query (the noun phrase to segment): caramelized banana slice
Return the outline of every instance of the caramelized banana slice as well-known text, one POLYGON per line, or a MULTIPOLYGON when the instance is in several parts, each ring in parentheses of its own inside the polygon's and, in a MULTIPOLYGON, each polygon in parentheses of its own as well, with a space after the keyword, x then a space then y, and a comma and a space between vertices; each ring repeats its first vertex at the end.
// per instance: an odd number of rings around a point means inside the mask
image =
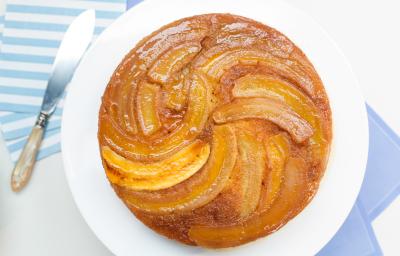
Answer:
POLYGON ((105 116, 103 122, 104 123, 108 122, 108 125, 104 125, 100 126, 100 139, 104 141, 107 145, 120 155, 129 158, 137 160, 159 160, 179 150, 194 140, 203 129, 208 117, 210 100, 210 90, 208 89, 208 85, 202 77, 194 74, 189 89, 189 97, 187 111, 181 124, 169 134, 159 141, 155 141, 149 144, 141 141, 130 136, 119 129, 117 124, 114 124, 112 119, 105 116))
POLYGON ((297 113, 302 118, 308 122, 313 128, 314 132, 310 139, 310 144, 313 148, 315 158, 320 159, 322 155, 325 155, 325 149, 326 141, 324 137, 323 129, 318 112, 311 100, 296 88, 283 81, 276 78, 263 75, 248 75, 239 79, 235 82, 235 86, 232 91, 232 95, 235 97, 264 97, 281 101, 287 105, 297 113))
POLYGON ((262 142, 257 140, 254 134, 248 131, 243 130, 237 133, 238 145, 238 151, 239 155, 238 159, 241 170, 241 186, 243 186, 244 194, 240 212, 242 218, 247 216, 255 210, 259 202, 261 190, 261 185, 266 166, 266 155, 265 148, 262 142))
POLYGON ((165 87, 165 102, 166 106, 170 109, 175 109, 173 110, 181 111, 185 105, 187 101, 188 87, 189 83, 184 79, 182 79, 165 87))
POLYGON ((132 86, 133 78, 124 82, 120 89, 116 92, 114 97, 117 97, 117 95, 127 95, 127 98, 126 98, 118 104, 116 103, 115 99, 110 99, 112 97, 109 95, 104 95, 109 98, 109 100, 103 99, 103 103, 108 102, 111 106, 108 108, 112 117, 120 124, 123 129, 126 129, 127 132, 136 135, 139 131, 139 126, 136 120, 136 115, 129 113, 133 113, 132 108, 136 107, 134 103, 133 104, 136 94, 137 90, 137 86, 132 86))
POLYGON ((139 162, 130 161, 117 154, 108 147, 102 147, 102 154, 108 166, 112 168, 115 172, 111 171, 107 173, 108 179, 113 183, 135 190, 157 190, 171 187, 187 179, 197 172, 207 161, 210 151, 210 146, 206 143, 200 140, 196 140, 191 144, 179 151, 175 154, 168 158, 158 162, 146 164, 139 162))
POLYGON ((201 47, 199 42, 189 42, 177 46, 172 49, 168 49, 167 52, 157 59, 148 72, 148 77, 154 82, 164 84, 168 82, 172 77, 173 79, 173 74, 180 70, 195 57, 198 52, 200 51, 201 47))
POLYGON ((245 50, 241 49, 239 50, 234 50, 222 52, 218 52, 212 56, 210 56, 207 60, 201 67, 201 71, 218 81, 226 70, 240 63, 249 64, 256 64, 261 61, 268 61, 270 57, 271 57, 269 53, 255 50, 245 50))
POLYGON ((193 164, 200 160, 200 162, 206 162, 208 158, 210 150, 209 144, 200 140, 196 140, 190 144, 171 156, 163 160, 155 162, 149 163, 137 162, 129 160, 119 155, 107 146, 102 146, 102 156, 107 161, 107 165, 117 170, 127 177, 139 179, 146 179, 158 176, 164 176, 167 174, 178 172, 185 168, 191 168, 193 164))
POLYGON ((168 189, 159 191, 146 191, 128 192, 124 191, 121 195, 128 204, 145 211, 158 212, 170 212, 189 211, 200 207, 206 204, 215 198, 223 189, 229 178, 236 161, 237 151, 236 137, 232 128, 227 125, 214 127, 211 151, 208 161, 202 169, 189 179, 176 188, 172 187, 168 189))
POLYGON ((299 85, 311 95, 316 95, 317 89, 308 75, 305 71, 305 67, 293 60, 289 61, 283 61, 267 52, 259 49, 235 49, 228 51, 222 51, 216 47, 216 49, 210 49, 208 53, 205 53, 203 58, 199 58, 195 66, 210 77, 218 81, 227 70, 240 63, 248 65, 253 65, 262 64, 275 72, 299 83, 299 85))
POLYGON ((262 98, 245 98, 241 99, 236 99, 231 103, 224 105, 216 110, 213 115, 214 121, 219 124, 245 119, 253 118, 264 119, 272 122, 289 132, 296 142, 300 143, 308 139, 313 133, 312 127, 295 112, 285 104, 278 101, 262 98))
POLYGON ((262 196, 260 200, 258 209, 262 211, 263 210, 269 209, 276 199, 278 197, 282 182, 284 178, 283 174, 286 161, 289 155, 289 143, 286 137, 282 134, 278 134, 270 138, 266 143, 266 149, 269 169, 270 171, 267 176, 265 181, 266 189, 266 193, 262 196))
POLYGON ((137 112, 139 123, 144 135, 149 135, 153 134, 161 128, 161 125, 157 109, 157 104, 159 96, 159 92, 160 90, 159 86, 145 82, 139 85, 139 89, 137 95, 137 112))
POLYGON ((211 248, 219 248, 236 246, 256 239, 271 233, 277 230, 296 215, 302 209, 302 205, 310 199, 306 173, 307 169, 303 160, 298 158, 290 158, 287 163, 284 172, 284 179, 280 193, 274 204, 266 211, 255 214, 247 220, 239 223, 228 226, 194 226, 190 228, 189 233, 190 239, 199 245, 211 248))

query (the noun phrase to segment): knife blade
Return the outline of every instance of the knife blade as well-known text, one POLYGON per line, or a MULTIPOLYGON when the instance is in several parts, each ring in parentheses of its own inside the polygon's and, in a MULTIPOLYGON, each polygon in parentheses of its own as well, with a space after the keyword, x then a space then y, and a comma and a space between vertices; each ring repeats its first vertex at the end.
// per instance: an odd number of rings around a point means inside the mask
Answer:
POLYGON ((76 18, 72 22, 65 33, 55 59, 42 103, 40 112, 30 135, 24 147, 12 173, 11 182, 12 190, 16 192, 21 190, 25 186, 29 180, 35 163, 37 154, 41 143, 46 125, 48 120, 56 108, 57 104, 62 96, 66 87, 72 78, 75 70, 80 60, 87 48, 92 38, 95 25, 95 10, 87 10, 82 13, 76 18))

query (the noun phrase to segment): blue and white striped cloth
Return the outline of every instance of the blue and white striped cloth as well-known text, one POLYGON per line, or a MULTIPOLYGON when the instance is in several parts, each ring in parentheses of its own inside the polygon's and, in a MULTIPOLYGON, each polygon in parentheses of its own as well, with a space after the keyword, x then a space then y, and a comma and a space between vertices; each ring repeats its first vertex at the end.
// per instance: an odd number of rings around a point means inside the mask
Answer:
MULTIPOLYGON (((3 24, 4 28, 1 38, 0 71, 0 123, 2 132, 13 161, 16 161, 28 136, 38 114, 53 62, 64 33, 68 26, 76 16, 86 9, 96 9, 96 24, 94 40, 110 23, 126 10, 126 0, 29 0, 8 0, 3 24)), ((55 113, 49 123, 44 140, 41 147, 41 151, 38 157, 40 159, 60 150, 60 140, 59 136, 63 101, 61 100, 55 113)))

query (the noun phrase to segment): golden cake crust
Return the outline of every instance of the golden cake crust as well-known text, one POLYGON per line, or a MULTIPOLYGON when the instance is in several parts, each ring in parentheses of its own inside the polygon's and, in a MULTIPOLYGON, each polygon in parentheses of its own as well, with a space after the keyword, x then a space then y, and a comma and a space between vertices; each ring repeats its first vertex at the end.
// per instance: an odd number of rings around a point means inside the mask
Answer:
POLYGON ((237 246, 274 232, 294 217, 305 207, 315 194, 326 167, 332 135, 330 106, 322 82, 313 66, 301 50, 282 34, 274 29, 250 19, 230 14, 206 14, 186 18, 170 23, 141 40, 125 57, 112 76, 103 96, 99 116, 99 127, 98 136, 103 166, 110 182, 116 193, 139 220, 158 233, 186 244, 215 248, 237 246))

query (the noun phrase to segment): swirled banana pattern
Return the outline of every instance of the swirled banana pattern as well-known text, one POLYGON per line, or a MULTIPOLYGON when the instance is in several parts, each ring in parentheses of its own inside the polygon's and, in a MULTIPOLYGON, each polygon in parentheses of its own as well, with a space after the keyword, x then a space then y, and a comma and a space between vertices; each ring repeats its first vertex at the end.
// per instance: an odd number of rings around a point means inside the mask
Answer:
POLYGON ((145 224, 159 233, 186 244, 214 248, 230 247, 240 245, 272 233, 284 225, 304 208, 315 194, 326 167, 332 136, 332 126, 330 106, 322 82, 313 66, 301 50, 285 36, 273 28, 243 17, 227 14, 207 14, 182 19, 166 25, 140 41, 126 56, 114 72, 103 95, 99 116, 98 136, 102 161, 108 179, 117 194, 131 211, 145 224))

